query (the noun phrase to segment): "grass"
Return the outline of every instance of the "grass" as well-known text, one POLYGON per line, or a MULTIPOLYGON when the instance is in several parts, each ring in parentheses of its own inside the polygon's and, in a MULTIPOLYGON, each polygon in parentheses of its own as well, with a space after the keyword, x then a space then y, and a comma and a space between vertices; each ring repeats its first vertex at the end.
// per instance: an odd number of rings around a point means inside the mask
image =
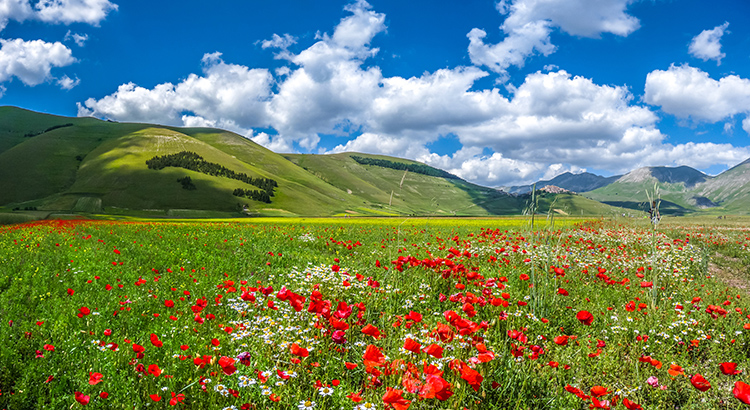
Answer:
POLYGON ((353 408, 370 402, 375 408, 578 409, 596 404, 592 396, 610 407, 626 398, 648 409, 741 408, 732 392, 736 382, 746 381, 750 343, 745 327, 749 297, 707 270, 715 252, 740 261, 747 260, 750 232, 744 220, 664 218, 652 241, 650 227, 639 220, 589 221, 578 218, 538 218, 532 232, 528 218, 248 218, 236 221, 170 222, 116 221, 43 221, 0 228, 0 315, 4 319, 0 331, 0 408, 74 408, 86 403, 87 408, 169 407, 170 400, 183 408, 296 408, 310 400, 316 409, 353 408), (697 373, 712 385, 705 392, 694 387, 697 373), (741 374, 725 374, 720 363, 733 363, 741 374), (592 313, 592 321, 577 318, 583 311, 592 313))

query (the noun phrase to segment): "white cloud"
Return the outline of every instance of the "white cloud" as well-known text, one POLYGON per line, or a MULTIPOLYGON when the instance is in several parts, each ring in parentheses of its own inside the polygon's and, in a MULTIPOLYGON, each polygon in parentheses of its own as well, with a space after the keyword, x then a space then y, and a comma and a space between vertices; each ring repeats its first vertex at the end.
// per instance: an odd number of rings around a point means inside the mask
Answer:
POLYGON ((499 44, 487 44, 483 41, 487 33, 483 30, 474 27, 467 35, 470 41, 468 50, 472 63, 479 66, 486 66, 493 71, 502 75, 501 80, 505 80, 507 75, 506 70, 511 66, 522 67, 526 58, 537 53, 547 56, 557 50, 549 38, 553 28, 557 27, 562 31, 574 36, 599 37, 601 33, 609 33, 625 37, 639 28, 639 20, 624 11, 632 0, 501 0, 497 6, 499 13, 508 15, 501 27, 506 36, 499 44))
POLYGON ((709 77, 708 73, 688 65, 676 66, 672 65, 667 71, 655 70, 647 75, 645 87, 644 101, 649 104, 660 106, 664 112, 683 118, 690 118, 697 121, 717 122, 737 114, 750 112, 750 80, 734 75, 730 75, 722 78, 717 81, 709 77))
POLYGON ((75 80, 72 79, 66 75, 63 76, 63 77, 57 80, 57 83, 61 88, 65 90, 69 90, 75 87, 80 83, 80 79, 76 78, 75 80))
POLYGON ((131 83, 121 85, 115 93, 98 100, 89 97, 83 105, 79 104, 79 115, 90 115, 124 121, 159 122, 177 125, 192 121, 199 117, 204 121, 210 121, 242 134, 252 127, 267 125, 266 100, 270 97, 271 75, 267 69, 252 69, 242 66, 224 63, 220 57, 222 53, 212 53, 203 56, 204 71, 203 75, 191 74, 184 80, 176 85, 169 83, 160 84, 149 90, 131 83), (194 115, 184 115, 185 111, 194 115))
POLYGON ((34 5, 34 9, 35 17, 44 22, 69 24, 74 23, 85 23, 97 26, 107 15, 111 11, 117 10, 118 6, 112 3, 108 0, 41 0, 34 5))
POLYGON ((721 52, 721 46, 720 41, 730 23, 726 22, 725 23, 710 30, 703 30, 700 34, 693 38, 689 46, 689 52, 691 55, 704 61, 711 60, 715 60, 719 66, 722 58, 726 57, 726 54, 721 52))
POLYGON ((82 47, 86 44, 85 43, 88 39, 88 34, 82 34, 74 33, 70 30, 68 30, 65 36, 63 41, 68 41, 73 40, 76 44, 77 46, 82 47))
POLYGON ((28 0, 1 0, 0 5, 0 31, 5 28, 9 20, 22 22, 26 20, 37 20, 49 23, 58 24, 85 23, 97 26, 100 21, 104 19, 110 11, 117 10, 118 6, 108 0, 41 0, 32 2, 28 0))
POLYGON ((56 67, 68 66, 76 61, 72 56, 71 50, 59 42, 49 43, 41 40, 27 41, 20 39, 0 39, 0 83, 8 81, 15 77, 27 85, 34 86, 51 79, 51 68, 56 67))

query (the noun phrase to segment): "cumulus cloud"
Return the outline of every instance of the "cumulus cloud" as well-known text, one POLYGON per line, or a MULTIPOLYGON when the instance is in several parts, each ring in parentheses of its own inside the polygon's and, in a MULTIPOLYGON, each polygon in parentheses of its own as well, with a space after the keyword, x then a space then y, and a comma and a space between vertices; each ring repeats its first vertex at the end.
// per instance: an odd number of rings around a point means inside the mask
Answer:
POLYGON ((726 22, 725 23, 712 29, 702 31, 700 34, 693 38, 689 46, 689 53, 694 57, 702 59, 704 61, 715 60, 719 66, 722 58, 726 57, 726 54, 721 52, 721 46, 720 41, 730 23, 726 22))
POLYGON ((487 44, 483 41, 487 34, 483 29, 473 28, 467 35, 470 41, 468 50, 472 63, 478 66, 484 66, 501 75, 500 81, 508 77, 506 70, 511 66, 522 67, 527 57, 538 53, 547 56, 557 49, 551 42, 550 35, 555 27, 570 35, 595 38, 606 32, 625 37, 640 27, 640 23, 635 17, 628 15, 625 11, 631 0, 501 0, 496 7, 500 13, 507 16, 501 28, 506 37, 498 44, 487 44))
POLYGON ((221 53, 210 53, 203 56, 203 75, 191 74, 184 80, 176 85, 169 83, 159 84, 152 89, 148 89, 129 83, 121 85, 115 93, 98 100, 90 98, 83 104, 79 104, 79 115, 103 117, 123 121, 160 122, 175 125, 194 124, 197 118, 225 126, 234 131, 245 133, 247 129, 266 125, 266 101, 270 96, 272 77, 267 69, 250 69, 244 66, 225 63, 220 57, 221 53), (194 114, 184 116, 185 111, 194 114))
POLYGON ((58 24, 85 23, 97 26, 107 15, 111 11, 117 10, 118 6, 108 0, 41 0, 33 2, 29 0, 1 0, 0 5, 0 30, 4 29, 10 19, 21 22, 28 20, 37 20, 49 23, 58 24))
POLYGON ((71 64, 76 61, 72 56, 71 50, 59 42, 49 43, 41 40, 27 41, 20 39, 0 39, 0 83, 10 81, 13 77, 17 78, 27 85, 34 86, 51 79, 51 71, 53 67, 63 67, 71 64))
POLYGON ((690 118, 697 121, 717 122, 737 114, 750 112, 750 80, 734 75, 730 75, 722 78, 717 81, 709 77, 708 73, 688 65, 677 66, 673 65, 667 70, 655 70, 647 75, 645 87, 644 101, 649 104, 660 106, 664 112, 683 118, 690 118))

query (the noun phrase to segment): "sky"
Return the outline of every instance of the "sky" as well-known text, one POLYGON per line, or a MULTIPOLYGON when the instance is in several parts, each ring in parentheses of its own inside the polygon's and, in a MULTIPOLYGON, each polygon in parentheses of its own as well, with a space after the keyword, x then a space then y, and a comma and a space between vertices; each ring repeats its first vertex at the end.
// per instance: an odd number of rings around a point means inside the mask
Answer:
POLYGON ((361 152, 413 159, 445 170, 480 185, 499 187, 529 183, 567 172, 590 172, 605 176, 621 174, 642 166, 690 166, 713 175, 750 158, 750 3, 746 0, 501 0, 405 0, 335 1, 286 0, 264 1, 236 0, 199 1, 105 0, 0 0, 0 104, 65 116, 89 116, 123 122, 142 122, 179 126, 210 126, 234 131, 278 153, 316 153, 361 152))

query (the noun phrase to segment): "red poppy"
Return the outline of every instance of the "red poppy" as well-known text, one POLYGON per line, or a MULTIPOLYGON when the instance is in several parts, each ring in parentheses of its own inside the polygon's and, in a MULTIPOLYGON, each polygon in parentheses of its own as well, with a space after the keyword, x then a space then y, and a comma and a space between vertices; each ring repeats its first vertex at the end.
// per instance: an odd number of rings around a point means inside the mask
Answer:
POLYGON ((460 372, 461 374, 461 378, 468 382, 477 393, 484 377, 480 373, 475 370, 470 368, 465 362, 461 362, 460 372))
POLYGON ((610 393, 612 393, 605 388, 605 387, 596 385, 598 386, 596 386, 592 387, 590 391, 592 396, 597 397, 597 398, 610 393))
POLYGON ((433 343, 429 346, 423 349, 424 352, 436 358, 442 358, 443 350, 443 348, 438 345, 433 343))
POLYGON ((623 401, 623 405, 629 410, 643 410, 642 406, 634 402, 633 402, 626 398, 624 398, 623 401))
POLYGON ((290 346, 290 350, 293 355, 301 357, 308 357, 310 352, 306 349, 301 347, 296 343, 294 343, 290 346))
POLYGON ((583 391, 570 385, 566 385, 565 390, 575 395, 584 400, 588 400, 590 397, 584 393, 583 392, 583 391))
POLYGON ((357 364, 349 362, 345 362, 345 367, 349 370, 351 370, 357 367, 357 364))
POLYGON ((90 396, 84 394, 80 392, 76 391, 74 394, 75 400, 81 404, 82 405, 86 405, 88 404, 90 400, 90 396))
POLYGON ((165 300, 164 305, 166 307, 170 308, 174 306, 174 302, 171 300, 165 300))
POLYGON ((152 364, 148 366, 147 374, 148 373, 154 375, 155 377, 159 377, 159 376, 162 372, 162 371, 157 364, 152 364))
POLYGON ((103 377, 102 373, 90 372, 90 376, 89 383, 91 385, 95 385, 101 382, 103 377))
POLYGON ((564 335, 562 336, 557 336, 553 338, 554 343, 558 345, 563 346, 567 345, 569 337, 564 335))
POLYGON ((747 384, 741 381, 736 381, 733 391, 734 396, 739 400, 745 404, 750 405, 750 385, 747 384))
POLYGON ((418 354, 420 354, 419 353, 421 349, 421 343, 417 342, 410 338, 406 338, 405 342, 404 343, 404 349, 413 353, 418 354))
POLYGON ((388 389, 383 397, 383 401, 388 405, 392 406, 395 410, 406 410, 410 405, 411 401, 407 400, 402 397, 403 391, 396 389, 388 389))
POLYGON ((379 330, 379 329, 371 324, 369 324, 362 328, 361 332, 367 335, 369 335, 377 339, 383 336, 381 334, 379 330))
POLYGON ((157 402, 161 400, 161 397, 157 394, 152 394, 148 396, 154 401, 157 402))
POLYGON ((684 375, 684 371, 683 371, 682 367, 676 364, 670 364, 670 368, 668 372, 671 376, 675 377, 679 375, 684 375))
POLYGON ((405 319, 409 320, 413 320, 415 322, 421 322, 422 318, 422 315, 419 313, 413 311, 409 311, 411 312, 407 315, 406 315, 405 319))
POLYGON ((99 397, 103 399, 107 399, 109 395, 109 393, 107 392, 101 392, 99 395, 99 397))
POLYGON ((558 288, 557 293, 563 296, 568 296, 569 294, 570 293, 566 290, 562 288, 558 288))
POLYGON ((697 389, 702 392, 704 392, 710 389, 711 387, 710 383, 703 376, 699 374, 696 374, 691 377, 690 381, 693 386, 697 389))
POLYGON ((152 344, 156 347, 162 347, 163 343, 164 342, 160 341, 157 335, 153 333, 151 333, 150 336, 150 340, 152 344))
POLYGON ((592 322, 594 317, 593 316, 590 312, 583 310, 577 313, 576 317, 583 325, 590 326, 592 322))
POLYGON ((385 362, 385 357, 382 353, 380 349, 372 345, 368 345, 363 355, 364 365, 368 368, 383 365, 385 362))
POLYGON ((741 371, 736 369, 737 364, 732 362, 724 362, 720 364, 720 369, 724 375, 736 375, 740 373, 741 373, 741 371))

